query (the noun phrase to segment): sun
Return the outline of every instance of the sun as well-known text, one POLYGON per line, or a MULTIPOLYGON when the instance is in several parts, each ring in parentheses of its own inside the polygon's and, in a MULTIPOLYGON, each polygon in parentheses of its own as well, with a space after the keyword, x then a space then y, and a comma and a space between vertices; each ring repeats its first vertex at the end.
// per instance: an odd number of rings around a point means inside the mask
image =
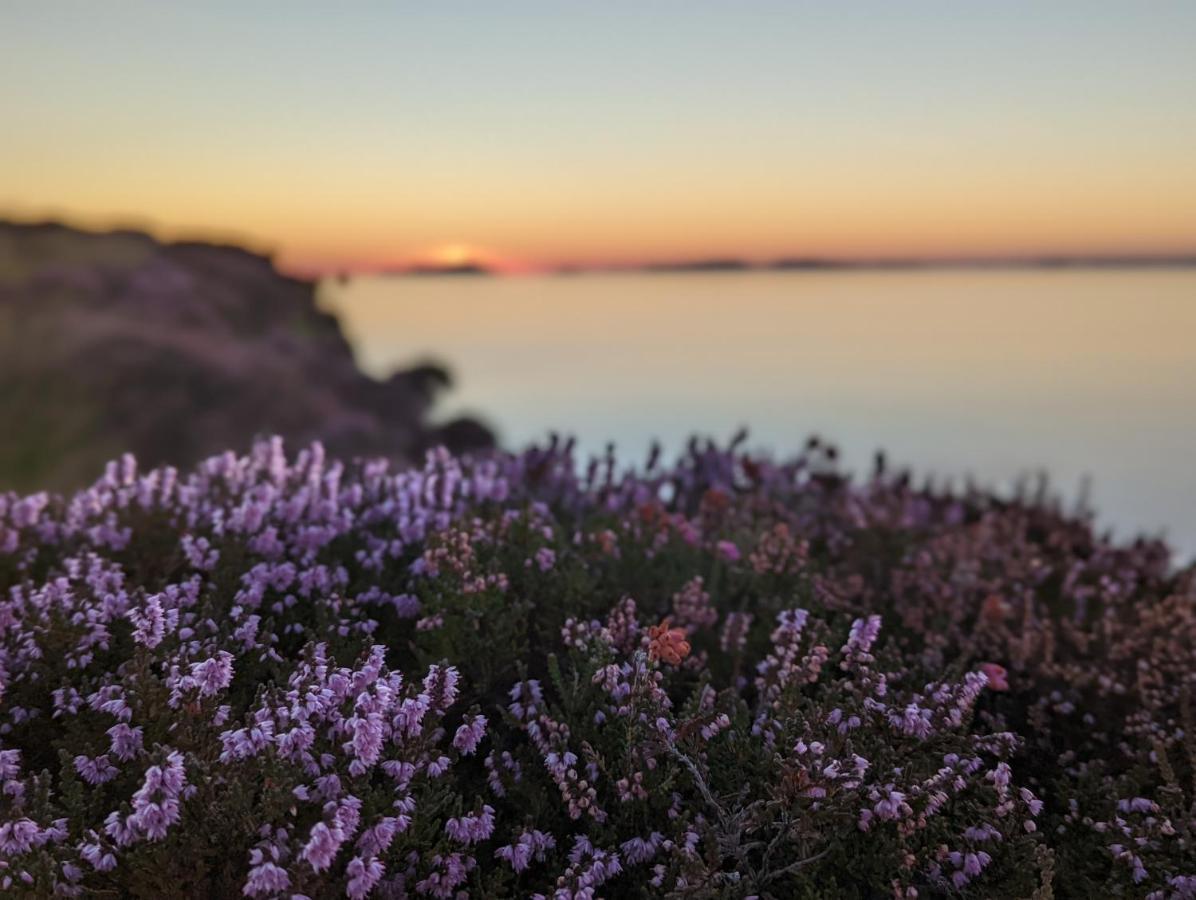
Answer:
POLYGON ((450 243, 434 248, 429 255, 432 263, 442 267, 460 267, 477 261, 479 255, 467 245, 460 243, 450 243))
POLYGON ((527 271, 527 267, 487 247, 460 241, 449 241, 432 245, 410 257, 410 265, 418 269, 447 270, 463 270, 476 269, 492 272, 505 273, 527 271))

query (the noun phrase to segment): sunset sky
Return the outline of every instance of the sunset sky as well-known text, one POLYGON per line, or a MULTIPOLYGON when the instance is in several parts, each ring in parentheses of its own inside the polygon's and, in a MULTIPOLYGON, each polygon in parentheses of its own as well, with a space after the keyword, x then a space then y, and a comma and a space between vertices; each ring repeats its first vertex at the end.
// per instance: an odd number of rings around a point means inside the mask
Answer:
POLYGON ((299 271, 476 258, 516 268, 726 256, 933 257, 1196 252, 1196 2, 1148 2, 611 2, 354 3, 6 3, 0 13, 0 217, 61 217, 88 225, 145 224, 166 236, 219 235, 276 251, 283 266, 299 271))

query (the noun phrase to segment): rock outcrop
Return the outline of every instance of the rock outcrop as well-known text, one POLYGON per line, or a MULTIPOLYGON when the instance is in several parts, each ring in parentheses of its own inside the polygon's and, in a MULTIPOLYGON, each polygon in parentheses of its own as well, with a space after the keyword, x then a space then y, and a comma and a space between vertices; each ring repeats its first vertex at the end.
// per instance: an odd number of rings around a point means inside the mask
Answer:
POLYGON ((71 488, 93 479, 104 461, 129 449, 147 464, 189 464, 227 447, 245 446, 257 434, 278 433, 294 441, 322 440, 335 454, 414 458, 430 445, 444 443, 457 450, 488 446, 494 439, 486 427, 471 420, 457 420, 435 428, 427 422, 436 394, 450 383, 447 370, 429 364, 377 381, 360 372, 336 319, 316 308, 314 284, 280 275, 268 258, 235 247, 196 243, 165 244, 138 232, 87 233, 57 224, 21 225, 0 222, 0 488, 71 488))

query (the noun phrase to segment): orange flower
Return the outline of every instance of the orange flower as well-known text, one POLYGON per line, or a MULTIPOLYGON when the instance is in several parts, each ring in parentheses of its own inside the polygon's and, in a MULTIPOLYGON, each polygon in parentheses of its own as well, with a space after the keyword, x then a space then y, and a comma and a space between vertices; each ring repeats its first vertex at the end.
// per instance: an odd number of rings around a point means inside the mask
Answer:
POLYGON ((688 656, 691 648, 683 629, 670 627, 670 618, 666 617, 659 625, 649 627, 649 658, 655 660, 661 660, 675 666, 680 664, 682 660, 688 656))
POLYGON ((1008 615, 1009 607, 1002 597, 996 594, 991 594, 982 602, 980 618, 986 623, 995 625, 1001 623, 1008 615))
POLYGON ((701 512, 708 517, 716 517, 725 512, 730 505, 732 498, 725 492, 718 488, 708 488, 701 498, 701 512))
POLYGON ((645 526, 655 527, 665 517, 665 512, 661 504, 655 501, 650 501, 640 505, 638 510, 641 521, 645 526))
POLYGON ((604 554, 612 556, 617 548, 617 538, 613 531, 608 529, 598 533, 598 540, 602 548, 604 554))

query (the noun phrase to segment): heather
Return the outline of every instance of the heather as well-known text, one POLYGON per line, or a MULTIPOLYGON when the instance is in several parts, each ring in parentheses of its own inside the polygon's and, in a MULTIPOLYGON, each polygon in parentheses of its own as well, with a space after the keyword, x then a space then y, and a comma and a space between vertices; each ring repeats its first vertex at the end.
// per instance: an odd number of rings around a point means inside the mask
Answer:
POLYGON ((884 467, 852 480, 838 470, 833 450, 815 442, 788 461, 697 443, 671 465, 654 458, 626 472, 611 457, 582 462, 560 441, 519 454, 429 455, 421 467, 328 459, 317 443, 290 454, 276 439, 208 459, 188 473, 115 461, 92 487, 70 496, 0 494, 0 885, 8 896, 383 897, 1196 897, 1196 579, 1157 541, 1114 542, 1040 493, 1012 497, 936 488, 884 467))

